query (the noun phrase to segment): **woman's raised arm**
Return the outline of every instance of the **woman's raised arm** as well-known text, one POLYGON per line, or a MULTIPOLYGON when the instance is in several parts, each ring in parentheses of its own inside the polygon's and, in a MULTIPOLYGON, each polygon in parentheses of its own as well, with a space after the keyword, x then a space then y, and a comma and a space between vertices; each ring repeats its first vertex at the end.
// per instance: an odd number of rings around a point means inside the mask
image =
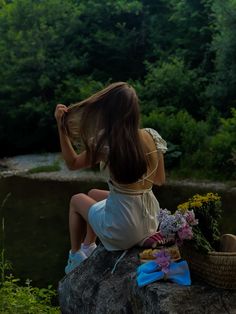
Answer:
POLYGON ((62 130, 62 119, 63 115, 67 112, 68 108, 64 105, 59 103, 56 107, 54 116, 55 116, 57 123, 59 135, 60 143, 63 159, 65 160, 67 167, 71 170, 78 170, 78 169, 90 167, 90 163, 87 157, 87 155, 86 151, 83 152, 79 154, 76 153, 73 147, 69 138, 64 130, 62 130))

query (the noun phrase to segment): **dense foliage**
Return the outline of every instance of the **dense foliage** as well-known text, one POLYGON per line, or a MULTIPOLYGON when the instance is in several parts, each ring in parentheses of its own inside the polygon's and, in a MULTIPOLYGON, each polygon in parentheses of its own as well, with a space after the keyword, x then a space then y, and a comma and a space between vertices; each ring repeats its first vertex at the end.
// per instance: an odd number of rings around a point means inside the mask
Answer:
POLYGON ((236 43, 235 38, 236 0, 115 0, 70 0, 66 1, 58 0, 0 0, 0 135, 1 155, 6 156, 16 154, 59 150, 53 111, 56 103, 68 104, 82 99, 111 82, 119 80, 128 81, 134 85, 140 97, 143 125, 156 128, 168 142, 167 167, 173 171, 177 169, 187 176, 197 175, 202 177, 236 179, 236 142, 235 138, 236 122, 236 43))

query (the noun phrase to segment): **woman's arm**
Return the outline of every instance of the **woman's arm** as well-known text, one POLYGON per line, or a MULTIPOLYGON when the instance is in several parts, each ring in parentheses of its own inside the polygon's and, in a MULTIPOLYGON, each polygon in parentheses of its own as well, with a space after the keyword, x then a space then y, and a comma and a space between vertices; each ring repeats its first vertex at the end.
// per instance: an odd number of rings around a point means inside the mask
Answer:
POLYGON ((154 179, 154 184, 159 186, 164 184, 165 182, 165 173, 164 160, 163 153, 160 153, 158 154, 159 158, 158 165, 155 178, 154 179))
POLYGON ((75 151, 68 136, 67 136, 66 132, 63 132, 61 125, 62 116, 66 113, 68 109, 65 105, 59 103, 56 107, 55 112, 55 116, 57 123, 60 142, 61 149, 63 158, 65 160, 67 167, 71 170, 78 170, 78 169, 90 167, 90 165, 89 160, 88 160, 86 151, 85 151, 78 155, 75 151))

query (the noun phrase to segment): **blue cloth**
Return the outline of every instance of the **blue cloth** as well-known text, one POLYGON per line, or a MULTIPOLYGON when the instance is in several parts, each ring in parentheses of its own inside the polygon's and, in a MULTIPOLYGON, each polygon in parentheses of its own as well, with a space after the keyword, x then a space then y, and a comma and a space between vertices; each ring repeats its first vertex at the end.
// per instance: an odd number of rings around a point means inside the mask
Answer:
POLYGON ((148 284, 162 279, 169 280, 180 285, 191 285, 191 281, 189 269, 187 262, 183 260, 179 262, 171 262, 168 273, 164 273, 161 269, 160 265, 158 264, 154 261, 152 261, 145 263, 138 267, 137 272, 138 276, 137 277, 137 283, 139 287, 142 287, 148 284))

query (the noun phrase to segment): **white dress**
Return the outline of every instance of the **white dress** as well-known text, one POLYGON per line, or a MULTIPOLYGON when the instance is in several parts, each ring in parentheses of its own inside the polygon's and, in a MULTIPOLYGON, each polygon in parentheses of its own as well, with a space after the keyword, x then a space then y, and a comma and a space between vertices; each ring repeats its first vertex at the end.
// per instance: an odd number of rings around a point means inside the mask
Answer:
MULTIPOLYGON (((107 199, 96 203, 90 207, 88 217, 89 223, 106 249, 110 251, 119 250, 125 250, 137 244, 150 235, 154 234, 156 231, 158 226, 157 215, 160 210, 159 203, 153 193, 151 188, 142 190, 133 190, 118 186, 110 180, 108 182, 110 192, 107 199)), ((166 143, 159 134, 158 132, 153 129, 147 128, 145 130, 152 136, 156 145, 156 151, 159 152, 165 153, 167 149, 166 143)))

